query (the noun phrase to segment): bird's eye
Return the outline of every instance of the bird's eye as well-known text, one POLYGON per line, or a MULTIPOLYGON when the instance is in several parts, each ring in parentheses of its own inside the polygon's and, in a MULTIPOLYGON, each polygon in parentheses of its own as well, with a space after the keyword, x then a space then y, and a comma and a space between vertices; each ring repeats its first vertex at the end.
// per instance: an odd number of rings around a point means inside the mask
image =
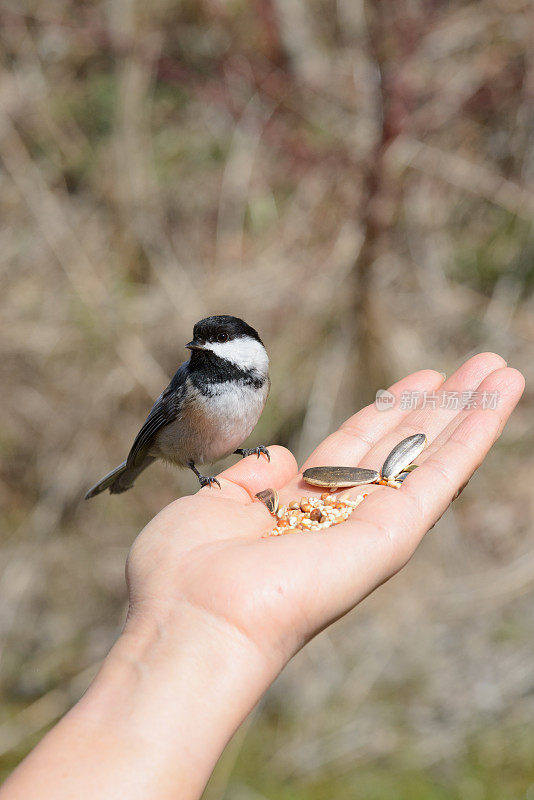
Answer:
POLYGON ((227 342, 229 337, 227 333, 222 333, 222 332, 218 334, 217 335, 217 340, 220 344, 221 343, 227 342))

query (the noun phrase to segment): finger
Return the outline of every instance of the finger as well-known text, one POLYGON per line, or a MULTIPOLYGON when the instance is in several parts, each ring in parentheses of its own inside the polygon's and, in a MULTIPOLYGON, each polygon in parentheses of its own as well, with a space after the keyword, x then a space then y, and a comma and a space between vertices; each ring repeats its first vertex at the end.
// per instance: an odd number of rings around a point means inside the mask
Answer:
POLYGON ((391 430, 367 453, 360 466, 379 470, 393 447, 404 438, 415 433, 425 433, 430 444, 450 423, 458 425, 470 410, 442 407, 441 401, 453 392, 460 400, 463 393, 467 395, 480 389, 482 381, 496 370, 506 366, 506 362, 499 355, 491 353, 482 353, 474 356, 463 364, 440 387, 439 394, 419 397, 423 407, 406 414, 395 428, 391 430))
POLYGON ((500 435, 511 413, 523 393, 525 384, 523 374, 512 368, 504 368, 488 378, 488 385, 499 387, 500 402, 496 409, 477 409, 468 414, 440 445, 436 444, 420 467, 409 476, 399 493, 404 493, 418 504, 425 530, 432 526, 445 510, 460 488, 466 483, 485 457, 491 446, 500 435))
MULTIPOLYGON (((488 375, 479 385, 477 391, 478 399, 484 396, 487 398, 494 398, 494 406, 495 410, 499 411, 501 404, 501 398, 505 398, 509 397, 509 388, 511 379, 515 380, 516 370, 507 367, 498 369, 488 375)), ((430 445, 421 455, 417 460, 417 464, 422 464, 446 442, 463 421, 474 412, 475 408, 467 408, 457 413, 455 417, 444 427, 434 439, 430 445)), ((481 408, 480 402, 477 402, 477 407, 481 408)), ((504 426, 505 422, 501 420, 501 426, 504 426)))
POLYGON ((212 496, 216 490, 220 496, 244 502, 250 502, 256 493, 268 487, 279 489, 291 480, 297 474, 297 465, 294 457, 290 451, 282 446, 269 446, 270 462, 264 455, 259 458, 253 456, 242 459, 218 475, 221 488, 213 487, 204 487, 198 492, 198 496, 212 496))
MULTIPOLYGON (((300 472, 311 466, 336 465, 352 465, 357 466, 366 453, 389 431, 395 428, 410 411, 403 410, 398 402, 396 406, 384 412, 377 409, 376 404, 369 405, 348 419, 337 431, 326 438, 307 459, 300 472)), ((435 391, 444 381, 442 374, 432 370, 422 370, 402 379, 390 387, 389 391, 397 398, 406 392, 416 392, 435 391)))
POLYGON ((145 530, 154 529, 165 535, 181 531, 174 546, 184 552, 204 542, 232 538, 254 538, 273 527, 272 517, 262 502, 253 502, 255 493, 268 486, 279 488, 296 474, 297 466, 293 455, 283 447, 273 446, 268 448, 272 460, 251 458, 242 459, 218 476, 221 488, 216 486, 204 487, 195 494, 179 498, 164 508, 149 524, 145 530))

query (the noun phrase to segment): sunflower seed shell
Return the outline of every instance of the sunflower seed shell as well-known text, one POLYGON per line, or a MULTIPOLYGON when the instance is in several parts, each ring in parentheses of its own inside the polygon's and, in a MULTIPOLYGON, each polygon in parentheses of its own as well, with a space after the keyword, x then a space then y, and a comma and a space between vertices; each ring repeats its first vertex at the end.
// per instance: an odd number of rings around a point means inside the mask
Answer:
POLYGON ((271 488, 268 488, 259 492, 255 496, 262 502, 263 502, 271 514, 276 514, 279 508, 279 497, 277 491, 271 488))
POLYGON ((385 460, 381 472, 382 478, 386 480, 393 479, 405 470, 406 470, 424 449, 427 443, 425 434, 421 433, 407 437, 396 445, 385 460))
POLYGON ((343 488, 373 483, 377 481, 380 476, 376 470, 353 467, 337 466, 322 466, 310 468, 304 471, 303 478, 308 484, 315 486, 333 488, 343 488))

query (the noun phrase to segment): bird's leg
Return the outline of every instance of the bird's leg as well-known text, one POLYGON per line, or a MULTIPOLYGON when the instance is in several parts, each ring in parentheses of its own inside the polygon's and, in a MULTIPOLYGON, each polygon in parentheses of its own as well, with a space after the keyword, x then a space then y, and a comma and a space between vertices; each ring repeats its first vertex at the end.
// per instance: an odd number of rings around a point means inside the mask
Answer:
POLYGON ((254 448, 238 448, 233 454, 238 454, 244 457, 251 455, 256 454, 259 459, 261 454, 265 454, 270 463, 270 455, 268 450, 265 446, 261 445, 254 448))
POLYGON ((189 461, 188 464, 189 468, 194 472, 198 479, 200 483, 201 487, 210 486, 216 484, 221 488, 220 484, 217 478, 213 476, 209 476, 209 477, 201 475, 195 466, 194 461, 189 461))

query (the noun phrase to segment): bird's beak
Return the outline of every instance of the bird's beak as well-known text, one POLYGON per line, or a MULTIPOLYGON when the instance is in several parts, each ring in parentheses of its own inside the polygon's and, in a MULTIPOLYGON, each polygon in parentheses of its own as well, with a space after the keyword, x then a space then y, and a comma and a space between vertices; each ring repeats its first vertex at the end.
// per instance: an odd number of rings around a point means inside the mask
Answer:
POLYGON ((201 350, 205 349, 204 344, 195 339, 193 339, 193 340, 186 344, 185 347, 193 351, 194 350, 201 350))

